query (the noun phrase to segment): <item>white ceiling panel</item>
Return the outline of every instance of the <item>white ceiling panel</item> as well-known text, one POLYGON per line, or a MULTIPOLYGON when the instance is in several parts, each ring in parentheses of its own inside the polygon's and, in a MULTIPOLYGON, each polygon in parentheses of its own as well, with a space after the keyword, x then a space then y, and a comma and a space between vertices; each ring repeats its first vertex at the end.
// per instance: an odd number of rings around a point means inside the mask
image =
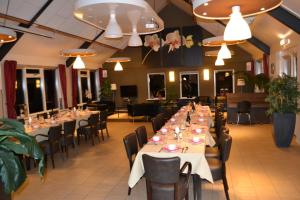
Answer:
MULTIPOLYGON (((46 2, 48 0, 9 0, 9 3, 8 15, 10 15, 27 20, 31 20, 34 15, 39 11, 46 2)), ((2 13, 6 13, 6 9, 8 1, 8 0, 1 0, 0 3, 0 12, 2 13)))
POLYGON ((289 10, 294 14, 296 14, 299 18, 300 16, 300 1, 298 0, 283 0, 283 6, 289 10))

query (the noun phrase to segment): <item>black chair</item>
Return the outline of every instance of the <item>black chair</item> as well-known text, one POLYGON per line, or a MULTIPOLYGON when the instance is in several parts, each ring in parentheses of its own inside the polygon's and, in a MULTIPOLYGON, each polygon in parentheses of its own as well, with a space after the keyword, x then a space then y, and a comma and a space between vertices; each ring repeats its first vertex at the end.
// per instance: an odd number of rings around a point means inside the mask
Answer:
POLYGON ((225 164, 226 162, 229 158, 231 147, 232 142, 232 138, 230 135, 224 134, 223 133, 221 140, 221 157, 220 159, 214 158, 207 158, 207 161, 209 165, 212 175, 214 181, 223 180, 224 189, 226 197, 227 200, 231 199, 229 197, 228 189, 229 190, 228 184, 226 176, 226 166, 225 164))
POLYGON ((146 126, 141 126, 139 127, 135 130, 137 139, 138 141, 139 147, 142 148, 148 141, 147 135, 147 131, 145 127, 146 126))
POLYGON ((63 134, 64 132, 62 139, 62 148, 66 153, 67 158, 68 156, 68 146, 71 145, 72 145, 73 148, 75 148, 75 134, 76 124, 76 120, 74 120, 70 121, 64 122, 63 129, 63 134))
MULTIPOLYGON (((128 161, 129 161, 130 171, 131 171, 133 165, 134 159, 136 156, 138 152, 138 146, 137 142, 136 135, 135 133, 131 133, 127 135, 123 138, 123 140, 124 144, 127 155, 128 161)), ((128 195, 132 194, 131 193, 131 189, 129 186, 128 191, 128 195)))
POLYGON ((146 184, 147 192, 147 200, 180 200, 184 199, 189 200, 189 183, 191 176, 192 165, 188 162, 184 163, 183 167, 180 169, 180 157, 164 158, 158 158, 152 157, 144 153, 142 157, 145 171, 146 184), (188 168, 187 174, 183 174, 183 171, 188 168))
POLYGON ((106 132, 108 138, 109 136, 109 134, 107 126, 107 122, 108 112, 106 111, 101 111, 100 116, 100 120, 97 126, 97 130, 100 130, 101 132, 102 139, 104 142, 104 138, 103 131, 105 128, 106 132))
POLYGON ((52 163, 52 167, 55 168, 54 158, 54 154, 60 151, 61 151, 61 141, 62 135, 61 133, 62 129, 62 125, 60 125, 51 127, 50 128, 48 132, 48 135, 40 134, 35 135, 37 136, 41 136, 46 137, 49 139, 39 142, 39 144, 45 155, 45 160, 47 164, 47 156, 50 155, 52 163))
POLYGON ((79 127, 77 130, 77 134, 78 146, 80 143, 80 138, 82 135, 86 138, 85 139, 86 142, 89 137, 92 141, 92 145, 95 145, 94 137, 97 136, 98 138, 99 144, 100 142, 100 140, 98 132, 99 117, 99 113, 93 113, 95 114, 91 114, 91 116, 87 119, 89 120, 80 120, 79 123, 79 127))
POLYGON ((157 116, 151 119, 152 125, 152 126, 154 133, 155 133, 160 130, 163 125, 164 125, 164 121, 163 114, 157 114, 159 115, 155 115, 157 116))
POLYGON ((240 115, 244 115, 243 114, 248 116, 248 120, 249 120, 251 126, 251 102, 247 101, 240 101, 242 102, 238 102, 237 105, 237 124, 239 124, 240 120, 240 115))

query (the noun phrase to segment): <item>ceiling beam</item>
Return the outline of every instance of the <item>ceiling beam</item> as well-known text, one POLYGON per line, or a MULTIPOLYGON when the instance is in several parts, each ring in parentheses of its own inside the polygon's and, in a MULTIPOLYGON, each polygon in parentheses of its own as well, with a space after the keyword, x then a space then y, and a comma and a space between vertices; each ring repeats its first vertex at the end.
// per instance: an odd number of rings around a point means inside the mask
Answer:
MULTIPOLYGON (((0 61, 2 61, 2 60, 9 52, 20 39, 24 34, 25 33, 17 32, 17 40, 14 42, 6 43, 1 46, 0 51, 0 61)), ((48 0, 42 7, 32 18, 29 22, 30 23, 20 23, 19 26, 26 28, 30 28, 32 25, 37 19, 47 8, 53 1, 54 0, 48 0)))
MULTIPOLYGON (((89 39, 76 35, 62 31, 46 26, 35 23, 32 25, 35 25, 36 28, 51 32, 53 33, 62 35, 73 38, 86 41, 88 42, 92 42, 93 41, 90 39, 89 39)), ((20 23, 29 24, 30 21, 12 16, 1 13, 0 14, 0 18, 1 18, 12 21, 20 23)), ((119 48, 106 44, 96 41, 93 42, 94 43, 95 43, 104 47, 111 48, 116 50, 120 50, 119 48)))
MULTIPOLYGON (((103 29, 97 36, 96 34, 96 37, 90 42, 85 41, 79 48, 80 49, 85 49, 89 48, 92 44, 93 43, 104 33, 103 29)), ((66 61, 66 66, 69 67, 72 65, 75 60, 75 57, 69 57, 66 61)))
MULTIPOLYGON (((252 35, 253 36, 249 39, 246 40, 256 47, 265 53, 265 54, 270 55, 270 47, 265 43, 254 36, 252 35)), ((225 26, 226 28, 226 24, 223 21, 219 20, 215 20, 219 23, 225 26)))
POLYGON ((299 34, 300 34, 300 18, 297 16, 293 14, 283 7, 281 6, 273 10, 268 12, 268 14, 277 20, 291 29, 299 34))

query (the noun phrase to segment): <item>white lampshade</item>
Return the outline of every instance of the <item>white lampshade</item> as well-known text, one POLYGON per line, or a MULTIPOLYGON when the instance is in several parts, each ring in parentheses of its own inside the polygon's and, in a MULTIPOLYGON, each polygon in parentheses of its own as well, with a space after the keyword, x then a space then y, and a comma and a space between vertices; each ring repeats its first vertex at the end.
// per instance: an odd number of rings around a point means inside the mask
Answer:
POLYGON ((250 28, 248 24, 242 16, 241 11, 240 13, 240 8, 239 6, 236 6, 232 7, 232 14, 230 15, 230 19, 225 29, 224 36, 224 40, 227 41, 240 40, 244 40, 248 39, 252 37, 250 28))
POLYGON ((133 47, 143 46, 143 43, 141 37, 138 35, 137 30, 136 28, 133 28, 133 31, 128 43, 128 46, 133 47))
POLYGON ((237 81, 237 86, 245 86, 245 80, 242 78, 238 78, 237 81))
POLYGON ((85 65, 80 56, 77 56, 73 65, 73 68, 76 69, 84 69, 85 67, 85 65))
POLYGON ((226 44, 224 43, 223 43, 219 52, 218 53, 218 57, 222 59, 230 59, 231 57, 231 53, 226 44))
POLYGON ((117 62, 114 68, 114 71, 123 71, 123 68, 120 62, 117 62))
POLYGON ((107 38, 119 38, 123 37, 123 33, 121 28, 116 19, 116 15, 113 11, 110 15, 109 23, 108 24, 105 31, 104 36, 107 38))
POLYGON ((215 62, 215 66, 223 66, 225 64, 223 59, 219 57, 218 56, 215 62))
POLYGON ((175 82, 175 72, 173 71, 169 71, 169 82, 175 82))
POLYGON ((116 83, 112 83, 111 86, 111 90, 115 91, 116 89, 117 91, 117 84, 116 83))

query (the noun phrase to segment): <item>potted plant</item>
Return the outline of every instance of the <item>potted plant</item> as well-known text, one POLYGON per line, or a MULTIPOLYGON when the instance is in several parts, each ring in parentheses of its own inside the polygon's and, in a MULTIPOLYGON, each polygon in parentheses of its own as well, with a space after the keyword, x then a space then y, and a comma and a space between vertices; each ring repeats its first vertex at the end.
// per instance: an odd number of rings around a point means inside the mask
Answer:
POLYGON ((268 91, 268 84, 270 80, 269 77, 268 77, 263 73, 259 74, 258 74, 254 76, 255 92, 260 93, 262 93, 268 91))
POLYGON ((21 163, 19 156, 29 156, 39 161, 38 167, 39 173, 42 177, 44 174, 44 157, 42 152, 34 137, 27 135, 24 131, 24 126, 19 122, 15 120, 5 119, 1 119, 0 122, 1 126, 0 127, 0 200, 11 200, 11 193, 15 191, 23 184, 26 179, 26 173, 24 168, 21 163))
POLYGON ((269 84, 269 93, 266 100, 270 104, 267 113, 274 116, 273 117, 274 137, 276 145, 279 147, 288 147, 290 144, 294 133, 296 118, 296 113, 299 112, 298 105, 298 98, 300 97, 300 93, 298 90, 299 85, 296 78, 291 77, 285 74, 283 75, 271 80, 269 84))
POLYGON ((111 86, 109 80, 105 79, 103 82, 102 86, 101 84, 100 96, 100 100, 112 100, 112 93, 111 86))

